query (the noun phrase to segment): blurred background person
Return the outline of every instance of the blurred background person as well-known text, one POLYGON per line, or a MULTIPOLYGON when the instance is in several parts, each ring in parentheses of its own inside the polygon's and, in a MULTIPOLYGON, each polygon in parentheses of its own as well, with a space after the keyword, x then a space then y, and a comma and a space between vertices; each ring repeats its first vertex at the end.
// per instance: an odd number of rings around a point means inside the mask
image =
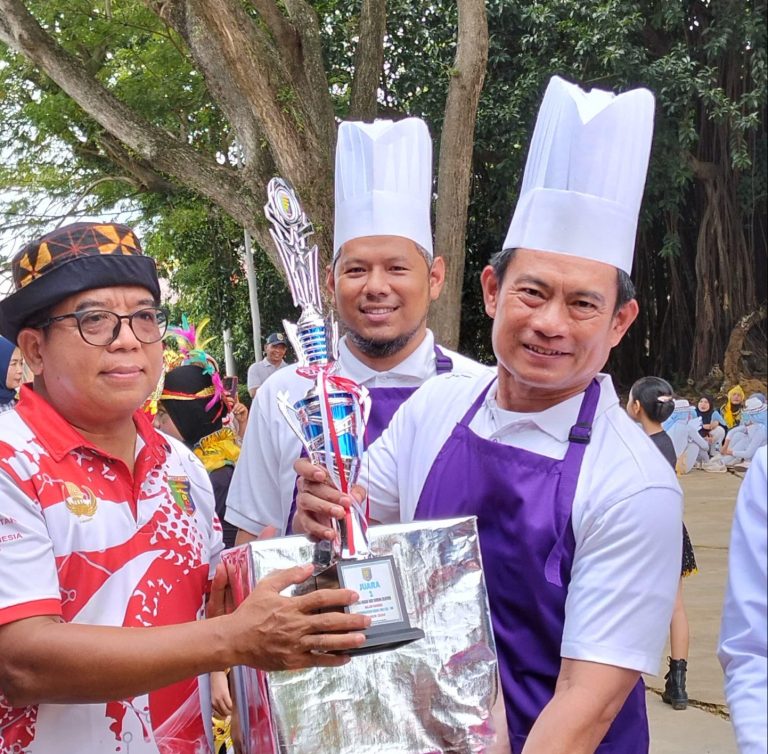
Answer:
POLYGON ((739 425, 730 430, 721 448, 721 453, 715 456, 703 467, 706 472, 726 472, 729 467, 748 466, 757 451, 768 442, 768 408, 764 397, 760 394, 755 394, 745 401, 743 408, 740 413, 740 421, 739 425))
MULTIPOLYGON (((225 547, 233 547, 237 528, 225 522, 226 499, 234 468, 240 454, 240 447, 235 432, 224 424, 228 411, 224 399, 224 390, 216 361, 202 350, 196 341, 196 327, 184 321, 185 328, 170 328, 169 333, 177 338, 180 352, 179 363, 165 374, 154 421, 155 428, 182 441, 200 459, 209 475, 214 492, 216 513, 222 524, 225 547)), ((197 327, 197 335, 202 331, 202 327, 197 327)), ((245 410, 244 424, 247 419, 247 408, 245 410)))
POLYGON ((723 609, 718 656, 725 675, 725 693, 740 752, 744 754, 765 754, 768 747, 768 727, 766 713, 768 706, 768 627, 766 617, 768 610, 766 584, 768 580, 768 475, 766 470, 768 451, 763 446, 757 453, 739 491, 734 516, 729 552, 728 580, 723 609))
POLYGON ((640 424, 646 433, 674 469, 677 458, 672 441, 662 425, 673 413, 675 404, 672 388, 668 382, 658 377, 649 376, 641 378, 634 383, 630 391, 627 406, 627 413, 632 419, 640 424))
POLYGON ((7 338, 0 336, 0 377, 3 381, 0 385, 0 413, 13 408, 17 401, 17 392, 22 382, 24 369, 24 362, 20 349, 7 338))
POLYGON ((663 428, 668 434, 673 444, 677 461, 675 467, 678 475, 683 475, 689 473, 697 463, 701 463, 709 459, 709 443, 700 434, 701 421, 687 399, 675 399, 674 404, 674 409, 670 417, 663 424, 663 428))
MULTIPOLYGON (((698 570, 691 541, 687 529, 683 523, 683 540, 681 566, 681 575, 670 625, 670 644, 669 669, 665 677, 665 687, 661 699, 676 710, 686 709, 688 702, 686 679, 690 637, 689 623, 683 600, 683 579, 698 570)), ((658 377, 640 378, 632 387, 627 406, 629 416, 640 423, 646 433, 674 469, 677 464, 677 457, 672 441, 661 424, 672 415, 674 408, 673 390, 668 382, 658 377)))
POLYGON ((736 385, 727 392, 727 399, 719 411, 725 420, 726 432, 739 424, 741 411, 745 398, 745 394, 743 389, 740 385, 736 385))
POLYGON ((278 332, 273 332, 266 339, 264 352, 266 356, 261 361, 253 364, 249 368, 247 374, 247 385, 250 396, 253 400, 257 391, 269 376, 288 365, 284 361, 287 350, 287 344, 285 334, 278 332))
POLYGON ((726 433, 726 425, 725 420, 719 411, 715 408, 715 404, 712 396, 704 394, 700 397, 697 403, 696 412, 702 423, 699 433, 708 442, 709 446, 708 456, 712 456, 719 452, 721 445, 726 433))

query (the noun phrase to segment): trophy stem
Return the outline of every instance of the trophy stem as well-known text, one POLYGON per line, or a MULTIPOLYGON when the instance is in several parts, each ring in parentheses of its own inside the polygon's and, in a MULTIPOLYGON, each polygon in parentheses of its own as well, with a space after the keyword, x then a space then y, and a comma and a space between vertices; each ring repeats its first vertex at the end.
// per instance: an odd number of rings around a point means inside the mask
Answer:
MULTIPOLYGON (((298 373, 314 382, 303 399, 291 405, 286 396, 277 397, 281 412, 299 437, 311 461, 324 465, 333 484, 343 493, 348 495, 358 476, 363 452, 363 440, 370 403, 367 391, 352 381, 334 374, 337 355, 338 330, 332 316, 323 317, 319 282, 317 246, 309 243, 313 228, 292 188, 279 177, 269 182, 265 214, 270 223, 270 233, 284 266, 295 304, 301 307, 302 313, 296 325, 285 322, 287 335, 299 359, 298 373)), ((342 520, 333 522, 339 536, 333 555, 350 558, 363 558, 369 555, 365 511, 356 502, 342 520)), ((316 553, 316 560, 324 561, 329 555, 327 550, 316 553)))

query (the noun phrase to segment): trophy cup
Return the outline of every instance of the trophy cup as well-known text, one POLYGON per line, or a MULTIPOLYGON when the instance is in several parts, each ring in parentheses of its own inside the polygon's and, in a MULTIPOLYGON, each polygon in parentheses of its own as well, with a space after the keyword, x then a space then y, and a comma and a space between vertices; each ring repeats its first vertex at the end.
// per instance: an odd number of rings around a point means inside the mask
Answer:
MULTIPOLYGON (((297 323, 283 322, 287 336, 299 359, 298 373, 312 382, 304 398, 292 404, 285 392, 277 396, 279 409, 301 443, 310 460, 326 469, 333 484, 344 493, 349 492, 359 476, 370 399, 366 388, 336 374, 338 330, 332 314, 324 315, 319 283, 317 245, 308 241, 314 230, 292 188, 282 179, 273 177, 268 186, 268 200, 264 210, 271 227, 270 232, 287 275, 294 302, 302 311, 297 323)), ((322 588, 350 588, 360 593, 360 601, 344 610, 371 616, 372 624, 366 631, 366 641, 361 647, 348 653, 361 654, 398 647, 424 637, 423 631, 410 625, 398 571, 392 555, 371 555, 367 537, 367 515, 360 503, 354 502, 341 521, 333 521, 337 536, 334 542, 321 542, 316 545, 313 559, 314 573, 296 592, 303 593, 322 588)))

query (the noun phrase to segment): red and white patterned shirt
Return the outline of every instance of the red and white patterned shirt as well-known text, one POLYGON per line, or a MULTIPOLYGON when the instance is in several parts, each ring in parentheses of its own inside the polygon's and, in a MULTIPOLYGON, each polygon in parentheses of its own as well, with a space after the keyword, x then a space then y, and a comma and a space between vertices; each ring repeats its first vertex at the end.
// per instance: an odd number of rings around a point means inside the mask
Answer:
MULTIPOLYGON (((41 397, 25 385, 15 410, 0 415, 0 625, 33 616, 56 615, 68 622, 108 626, 161 626, 197 620, 202 614, 205 596, 223 545, 208 474, 185 445, 156 432, 145 415, 138 413, 133 417, 139 435, 134 470, 90 444, 41 397)), ((0 754, 32 754, 75 751, 79 754, 206 754, 212 750, 206 679, 193 678, 128 700, 98 704, 46 704, 12 709, 0 693, 0 754)))

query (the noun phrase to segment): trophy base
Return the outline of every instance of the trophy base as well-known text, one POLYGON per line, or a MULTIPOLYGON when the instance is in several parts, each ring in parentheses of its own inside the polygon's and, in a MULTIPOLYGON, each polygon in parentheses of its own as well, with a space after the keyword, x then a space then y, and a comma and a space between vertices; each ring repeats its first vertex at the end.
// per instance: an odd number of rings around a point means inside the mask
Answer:
POLYGON ((360 559, 342 559, 311 577, 297 588, 294 593, 307 593, 316 589, 335 588, 347 588, 356 591, 361 596, 358 602, 344 609, 348 613, 368 615, 372 620, 371 626, 365 631, 366 641, 358 648, 341 652, 350 655, 362 655, 394 649, 425 637, 421 629, 411 626, 405 606, 400 578, 392 556, 377 556, 360 559))
POLYGON ((425 638, 424 632, 418 628, 404 628, 402 629, 371 634, 370 628, 366 633, 366 641, 358 648, 336 653, 354 656, 372 654, 378 652, 393 650, 413 642, 425 638))

